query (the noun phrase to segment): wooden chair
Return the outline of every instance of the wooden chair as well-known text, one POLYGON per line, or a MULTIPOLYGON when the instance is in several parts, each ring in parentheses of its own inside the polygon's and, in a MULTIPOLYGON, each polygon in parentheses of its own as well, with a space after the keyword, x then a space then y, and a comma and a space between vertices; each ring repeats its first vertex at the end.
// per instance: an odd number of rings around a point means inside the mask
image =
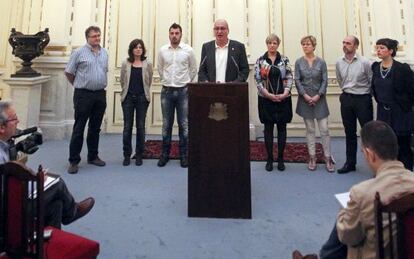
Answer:
POLYGON ((375 219, 376 241, 377 259, 382 259, 386 258, 395 259, 414 259, 414 193, 402 197, 386 205, 381 204, 380 195, 377 191, 374 202, 375 208, 375 219), (388 244, 384 244, 384 239, 389 240, 388 244), (384 238, 384 233, 386 234, 386 238, 384 238))
POLYGON ((37 174, 23 165, 15 162, 9 162, 0 166, 0 188, 1 200, 0 213, 1 219, 0 228, 0 232, 3 242, 3 249, 6 255, 0 255, 0 259, 7 258, 37 258, 41 259, 46 258, 85 259, 96 258, 99 252, 99 243, 74 234, 50 227, 46 227, 46 229, 52 229, 52 236, 46 241, 43 236, 44 230, 44 192, 43 187, 44 177, 40 165, 37 174))

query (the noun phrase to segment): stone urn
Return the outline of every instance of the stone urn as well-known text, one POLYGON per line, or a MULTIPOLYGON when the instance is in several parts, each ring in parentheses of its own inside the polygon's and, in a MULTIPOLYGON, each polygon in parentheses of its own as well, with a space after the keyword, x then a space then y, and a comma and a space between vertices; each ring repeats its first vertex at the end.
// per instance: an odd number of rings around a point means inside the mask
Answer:
POLYGON ((50 30, 47 28, 43 31, 37 33, 33 35, 25 35, 20 32, 17 32, 13 27, 10 36, 8 40, 13 49, 12 54, 19 58, 23 60, 22 64, 22 68, 15 73, 10 76, 13 77, 37 77, 41 75, 41 74, 31 68, 32 63, 31 61, 35 58, 43 54, 44 48, 46 47, 50 40, 48 32, 50 30))

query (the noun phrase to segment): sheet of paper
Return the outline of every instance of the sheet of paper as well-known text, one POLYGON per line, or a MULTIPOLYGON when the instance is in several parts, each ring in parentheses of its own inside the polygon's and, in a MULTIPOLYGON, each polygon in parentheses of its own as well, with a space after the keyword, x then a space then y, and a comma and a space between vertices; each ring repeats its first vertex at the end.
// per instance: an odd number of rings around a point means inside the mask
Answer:
POLYGON ((343 193, 335 194, 335 197, 338 201, 342 207, 342 208, 346 208, 347 204, 350 199, 350 193, 348 192, 343 193))

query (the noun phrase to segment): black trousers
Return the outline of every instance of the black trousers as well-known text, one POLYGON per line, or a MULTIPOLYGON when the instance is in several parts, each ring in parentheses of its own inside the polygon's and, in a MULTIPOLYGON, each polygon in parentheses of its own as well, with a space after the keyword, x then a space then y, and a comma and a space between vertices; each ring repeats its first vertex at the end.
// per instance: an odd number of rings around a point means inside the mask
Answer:
POLYGON ((135 95, 128 93, 125 99, 122 103, 123 116, 124 120, 123 137, 123 153, 124 157, 130 157, 132 153, 132 135, 134 120, 135 116, 136 132, 136 139, 135 150, 137 157, 142 157, 144 151, 145 137, 145 123, 147 111, 149 104, 148 100, 146 99, 145 95, 135 95))
POLYGON ((59 181, 44 192, 45 214, 45 226, 52 226, 57 228, 61 228, 61 223, 66 224, 70 223, 75 215, 76 211, 76 204, 74 199, 72 195, 69 191, 65 183, 61 177, 59 181))
MULTIPOLYGON (((278 153, 278 161, 283 161, 283 157, 286 144, 287 132, 287 124, 285 123, 279 122, 281 123, 276 123, 277 127, 277 131, 278 137, 277 135, 278 153)), ((274 123, 265 123, 264 126, 264 133, 265 145, 267 153, 268 156, 267 161, 274 161, 273 152, 273 145, 274 133, 273 135, 274 127, 274 123)))
POLYGON ((87 140, 88 154, 88 161, 94 160, 98 155, 99 134, 101 129, 102 120, 106 109, 106 91, 104 90, 92 91, 84 89, 75 89, 73 98, 74 106, 75 123, 74 123, 72 135, 70 143, 70 149, 69 162, 77 164, 81 161, 80 154, 83 144, 84 130, 87 122, 89 121, 88 126, 87 140))
POLYGON ((362 127, 368 122, 373 120, 373 109, 372 98, 370 94, 360 95, 349 94, 344 92, 340 95, 341 111, 341 115, 346 137, 346 163, 350 165, 356 165, 357 147, 357 119, 361 127, 362 127))
POLYGON ((411 171, 413 171, 413 153, 411 149, 411 135, 406 135, 400 136, 402 135, 397 135, 398 145, 399 145, 398 160, 402 162, 403 163, 405 168, 411 171))

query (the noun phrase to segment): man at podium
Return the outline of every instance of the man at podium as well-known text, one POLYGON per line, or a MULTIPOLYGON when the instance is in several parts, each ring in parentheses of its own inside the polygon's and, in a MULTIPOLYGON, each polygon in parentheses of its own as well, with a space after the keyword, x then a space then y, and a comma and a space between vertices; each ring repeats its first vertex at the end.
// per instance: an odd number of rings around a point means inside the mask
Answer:
POLYGON ((198 82, 244 82, 247 80, 249 72, 249 67, 244 44, 234 40, 229 40, 228 36, 229 30, 227 21, 223 19, 219 19, 214 24, 214 29, 215 40, 203 44, 202 49, 200 66, 198 74, 198 82))

